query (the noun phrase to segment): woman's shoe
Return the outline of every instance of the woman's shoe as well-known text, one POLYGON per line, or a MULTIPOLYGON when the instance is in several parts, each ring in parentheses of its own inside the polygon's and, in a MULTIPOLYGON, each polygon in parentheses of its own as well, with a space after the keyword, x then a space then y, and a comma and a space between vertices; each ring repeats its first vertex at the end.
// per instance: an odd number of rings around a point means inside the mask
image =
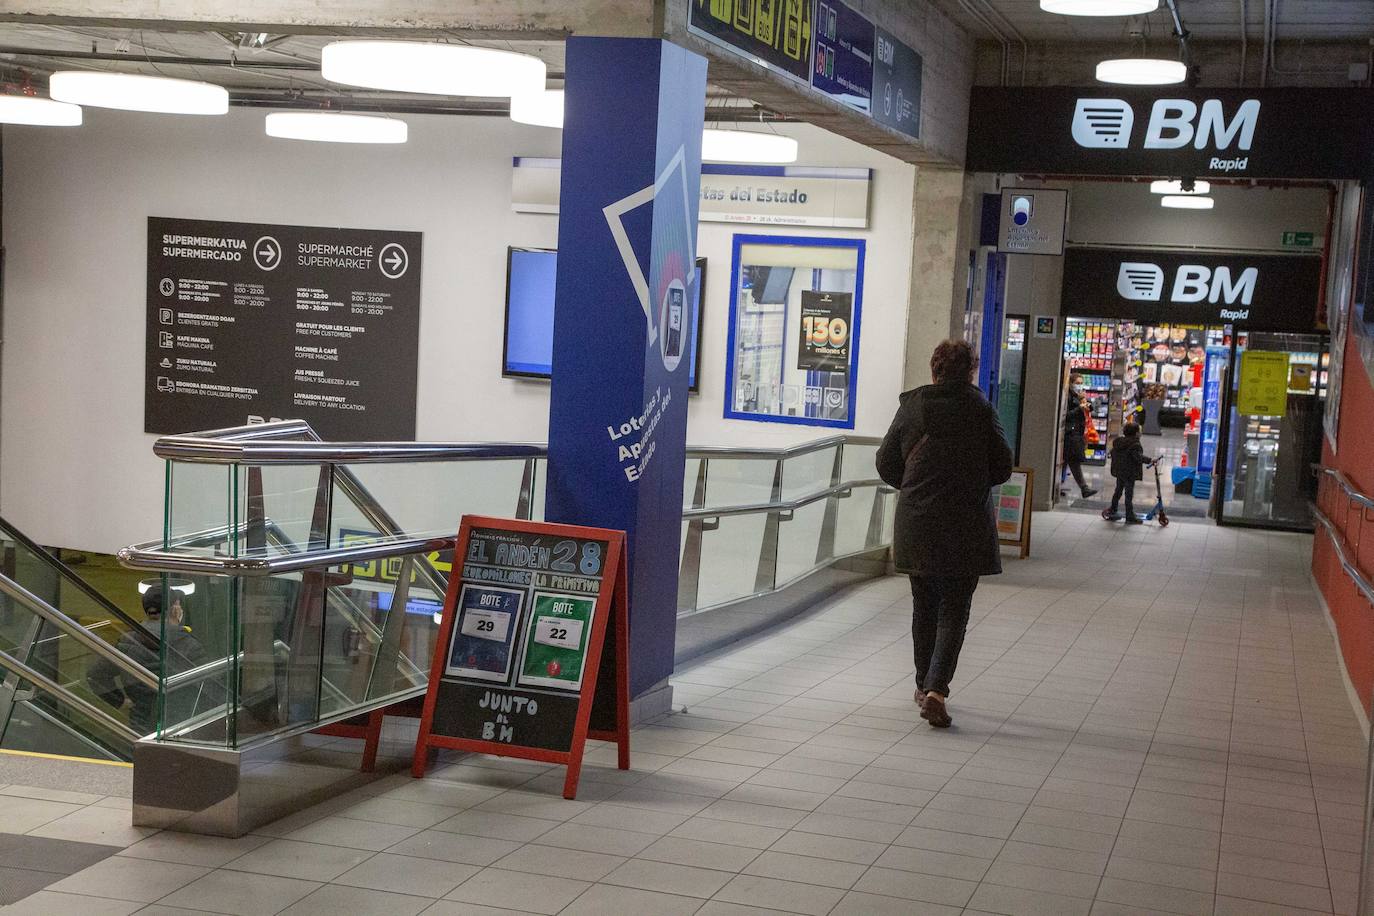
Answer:
POLYGON ((924 702, 921 706, 921 717, 929 722, 931 726, 938 728, 948 728, 952 723, 952 719, 947 712, 944 700, 937 695, 927 694, 924 702))

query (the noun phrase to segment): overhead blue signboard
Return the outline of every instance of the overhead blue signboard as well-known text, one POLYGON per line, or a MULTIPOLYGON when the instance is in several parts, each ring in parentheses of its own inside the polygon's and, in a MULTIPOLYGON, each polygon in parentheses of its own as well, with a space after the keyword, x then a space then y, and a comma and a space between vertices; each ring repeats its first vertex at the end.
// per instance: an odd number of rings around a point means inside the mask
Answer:
POLYGON ((894 37, 889 31, 877 27, 873 68, 872 115, 875 120, 913 138, 920 138, 922 78, 922 58, 917 52, 894 37))
POLYGON ((815 37, 811 83, 814 89, 848 106, 867 113, 871 110, 870 102, 873 92, 875 28, 874 23, 839 0, 818 0, 814 22, 815 37))
POLYGON ((809 82, 811 58, 813 0, 689 0, 689 31, 805 83, 809 82))

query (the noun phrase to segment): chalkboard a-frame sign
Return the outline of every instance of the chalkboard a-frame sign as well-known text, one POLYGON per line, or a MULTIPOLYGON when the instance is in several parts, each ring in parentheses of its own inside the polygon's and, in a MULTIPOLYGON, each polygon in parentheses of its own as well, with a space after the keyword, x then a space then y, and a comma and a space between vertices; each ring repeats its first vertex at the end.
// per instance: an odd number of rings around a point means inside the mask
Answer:
POLYGON ((412 767, 412 776, 424 776, 431 750, 443 748, 567 765, 563 797, 575 798, 586 739, 616 742, 619 769, 629 769, 628 630, 627 583, 624 532, 536 522, 464 516, 457 538, 454 560, 462 560, 450 577, 412 767))

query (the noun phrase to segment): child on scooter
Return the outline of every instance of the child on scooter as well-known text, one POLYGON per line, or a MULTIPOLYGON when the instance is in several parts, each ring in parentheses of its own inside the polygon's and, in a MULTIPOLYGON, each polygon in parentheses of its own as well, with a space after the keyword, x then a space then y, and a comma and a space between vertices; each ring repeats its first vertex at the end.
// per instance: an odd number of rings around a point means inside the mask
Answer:
POLYGON ((1119 505, 1124 494, 1125 510, 1125 525, 1140 525, 1143 521, 1134 513, 1133 500, 1135 483, 1143 479, 1142 468, 1153 463, 1146 457, 1140 439, 1140 426, 1132 421, 1123 426, 1122 434, 1113 441, 1110 452, 1110 472, 1117 482, 1109 509, 1102 515, 1109 520, 1116 520, 1119 505))

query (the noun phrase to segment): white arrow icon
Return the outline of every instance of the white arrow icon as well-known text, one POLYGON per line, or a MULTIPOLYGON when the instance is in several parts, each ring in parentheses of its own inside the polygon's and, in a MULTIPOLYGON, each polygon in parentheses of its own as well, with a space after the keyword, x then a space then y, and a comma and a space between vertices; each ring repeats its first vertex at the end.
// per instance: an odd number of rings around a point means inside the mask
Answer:
POLYGON ((379 268, 384 275, 391 279, 397 279, 404 275, 408 267, 408 255, 404 247, 396 243, 390 243, 383 247, 379 255, 379 268))
POLYGON ((254 261, 261 270, 270 271, 279 265, 281 249, 279 242, 271 236, 262 236, 254 243, 253 250, 254 261))

